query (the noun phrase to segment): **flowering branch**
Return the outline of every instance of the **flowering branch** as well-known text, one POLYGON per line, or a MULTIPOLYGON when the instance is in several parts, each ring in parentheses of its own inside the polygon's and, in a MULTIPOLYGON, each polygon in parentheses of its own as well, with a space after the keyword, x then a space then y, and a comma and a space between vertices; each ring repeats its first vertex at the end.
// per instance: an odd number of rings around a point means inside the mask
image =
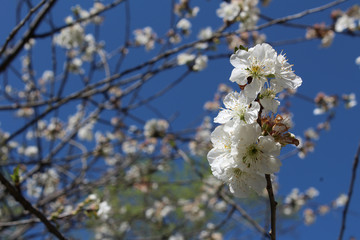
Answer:
MULTIPOLYGON (((272 180, 281 168, 280 150, 287 144, 297 145, 299 141, 288 131, 292 125, 284 110, 278 112, 282 89, 292 93, 303 82, 293 71, 284 54, 278 54, 269 44, 265 44, 266 34, 254 32, 280 23, 295 28, 308 28, 302 24, 289 22, 345 1, 339 1, 275 20, 261 15, 258 1, 231 0, 222 2, 216 13, 222 20, 216 28, 209 26, 200 30, 197 38, 190 38, 191 24, 200 8, 192 6, 191 0, 171 0, 170 29, 156 33, 150 26, 132 31, 132 19, 136 16, 136 8, 130 8, 131 0, 113 0, 107 6, 96 0, 89 12, 78 5, 71 8, 73 15, 66 17, 65 24, 59 24, 49 9, 40 20, 43 31, 32 24, 42 12, 39 8, 57 0, 40 0, 34 8, 29 1, 23 0, 18 5, 18 24, 13 28, 0 51, 3 56, 0 93, 2 99, 0 110, 9 116, 14 113, 21 120, 1 123, 10 133, 0 131, 0 168, 6 175, 6 170, 18 164, 19 176, 16 186, 34 209, 41 209, 42 218, 31 218, 22 203, 13 202, 8 190, 0 187, 1 223, 0 235, 4 234, 14 239, 37 232, 37 222, 52 223, 66 219, 80 200, 98 194, 97 204, 88 208, 96 211, 99 206, 99 216, 84 213, 70 220, 86 222, 86 227, 97 234, 94 238, 119 237, 126 239, 139 233, 150 233, 138 238, 215 239, 228 238, 226 231, 252 231, 267 239, 274 239, 282 230, 275 224, 281 221, 282 211, 290 202, 276 207, 276 182, 272 180), (192 124, 184 129, 177 123, 178 113, 164 112, 154 104, 170 105, 161 98, 181 82, 205 68, 208 61, 227 57, 234 68, 229 79, 240 86, 241 91, 234 91, 226 86, 220 87, 212 102, 203 107, 209 111, 219 110, 220 100, 225 101, 214 121, 220 125, 214 129, 210 116, 196 130, 192 124), (106 11, 116 7, 118 11, 116 15, 116 25, 103 29, 106 11), (229 193, 241 198, 250 197, 251 205, 257 209, 243 209, 229 193), (45 47, 51 48, 51 52, 42 55, 45 63, 38 68, 36 51, 45 47), (270 207, 262 201, 252 201, 257 194, 263 197, 267 188, 270 207), (25 33, 13 48, 8 47, 21 30, 25 33), (109 31, 113 40, 105 43, 100 35, 109 31), (261 218, 270 219, 265 223, 272 226, 260 227, 261 218), (165 81, 156 81, 163 72, 169 79, 165 81), (232 56, 226 48, 232 49, 241 46, 232 56), (148 113, 162 119, 145 119, 148 113), (139 54, 140 47, 145 47, 147 54, 139 54), (27 3, 29 14, 20 7, 27 3), (265 18, 264 24, 258 25, 259 17, 265 18), (234 226, 238 219, 245 226, 234 226), (33 48, 36 40, 41 44, 33 48), (230 186, 223 189, 223 182, 230 186), (49 217, 51 212, 59 215, 49 217), (208 171, 209 163, 213 174, 208 171), (21 59, 21 67, 16 63, 21 59), (110 211, 111 207, 120 211, 110 211), (29 29, 23 29, 28 23, 29 29)), ((306 37, 272 43, 274 45, 294 43, 310 40, 306 37)), ((190 96, 186 90, 178 99, 172 98, 179 105, 190 96)), ((67 223, 60 227, 64 234, 75 229, 67 223)), ((74 228, 84 228, 83 224, 76 224, 74 228)), ((204 84, 200 91, 208 88, 204 84)))
POLYGON ((269 198, 271 213, 271 231, 270 235, 272 240, 276 239, 276 203, 271 181, 271 175, 279 171, 281 163, 278 157, 283 146, 290 144, 298 145, 299 141, 291 133, 287 132, 291 126, 284 117, 279 114, 274 118, 280 103, 275 96, 284 89, 295 89, 302 84, 301 78, 295 75, 290 65, 282 54, 278 55, 269 44, 261 44, 249 49, 242 46, 230 57, 230 61, 234 67, 229 80, 235 82, 240 86, 241 92, 230 92, 224 99, 225 108, 220 111, 214 122, 222 124, 215 129, 211 136, 213 147, 209 152, 207 156, 213 175, 219 179, 229 184, 230 191, 237 197, 248 197, 253 191, 260 195, 266 186, 269 198))

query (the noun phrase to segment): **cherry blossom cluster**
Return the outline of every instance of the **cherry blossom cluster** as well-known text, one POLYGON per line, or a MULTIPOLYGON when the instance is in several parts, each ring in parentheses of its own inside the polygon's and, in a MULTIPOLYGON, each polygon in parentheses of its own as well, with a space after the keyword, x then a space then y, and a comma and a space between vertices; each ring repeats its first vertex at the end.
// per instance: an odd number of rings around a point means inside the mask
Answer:
POLYGON ((211 141, 213 145, 207 156, 213 175, 229 185, 230 190, 236 197, 246 197, 254 191, 260 195, 266 185, 265 174, 274 174, 280 170, 281 163, 278 157, 282 147, 288 144, 298 145, 299 141, 288 131, 292 125, 289 119, 279 114, 275 115, 280 104, 276 95, 284 89, 296 90, 302 83, 302 79, 294 73, 284 54, 278 54, 269 44, 263 43, 249 49, 242 46, 230 57, 230 61, 234 68, 229 79, 240 86, 241 92, 229 92, 223 100, 225 108, 221 109, 213 122, 221 124, 211 133, 211 141))
POLYGON ((297 213, 309 200, 313 199, 319 195, 319 191, 315 188, 311 187, 308 189, 303 193, 300 192, 298 188, 295 188, 288 194, 284 200, 284 204, 281 210, 283 214, 287 215, 291 215, 297 213))
POLYGON ((236 21, 240 22, 239 29, 244 30, 253 28, 256 24, 259 18, 258 16, 260 11, 257 7, 259 1, 255 0, 232 0, 228 3, 223 1, 220 5, 220 8, 216 10, 217 15, 225 21, 231 22, 236 21))
POLYGON ((332 21, 331 25, 326 25, 324 22, 315 24, 311 27, 307 28, 306 35, 305 34, 306 39, 313 39, 317 38, 321 39, 321 47, 329 47, 332 43, 335 37, 336 33, 343 33, 347 34, 352 35, 360 30, 360 6, 355 4, 345 11, 338 9, 332 11, 331 16, 332 21))
POLYGON ((315 187, 311 187, 304 192, 300 192, 298 188, 294 188, 285 198, 283 204, 280 209, 281 213, 287 216, 291 216, 298 213, 303 207, 307 205, 312 207, 306 207, 303 211, 303 220, 305 225, 309 225, 313 224, 316 220, 317 216, 323 216, 331 211, 339 208, 344 207, 348 200, 348 196, 342 192, 335 200, 328 204, 315 204, 317 203, 308 204, 308 202, 319 196, 319 192, 315 187))
POLYGON ((78 5, 72 8, 73 16, 69 16, 64 20, 69 26, 61 30, 59 34, 55 35, 53 40, 55 44, 59 46, 68 50, 67 54, 71 59, 66 67, 69 71, 75 74, 83 74, 84 70, 82 69, 83 61, 88 62, 92 61, 96 53, 100 55, 103 54, 104 42, 96 43, 95 38, 92 34, 86 34, 85 27, 90 23, 97 25, 101 24, 103 21, 103 17, 96 15, 96 14, 104 9, 104 5, 100 3, 94 3, 94 6, 88 11, 83 9, 78 5), (80 19, 89 19, 79 23, 75 21, 80 19))
POLYGON ((335 31, 338 32, 342 32, 346 30, 353 32, 356 31, 360 30, 360 21, 359 23, 360 17, 360 7, 359 5, 355 5, 351 7, 345 12, 341 11, 342 10, 337 10, 332 13, 333 17, 336 19, 335 26, 335 31))

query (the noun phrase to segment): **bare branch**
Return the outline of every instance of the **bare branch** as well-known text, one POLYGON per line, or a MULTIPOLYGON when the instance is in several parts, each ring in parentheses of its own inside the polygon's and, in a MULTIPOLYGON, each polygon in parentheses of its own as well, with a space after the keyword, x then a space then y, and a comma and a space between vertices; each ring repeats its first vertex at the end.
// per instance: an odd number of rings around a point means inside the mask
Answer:
POLYGON ((29 40, 42 21, 42 20, 45 16, 47 14, 57 1, 58 0, 49 0, 46 6, 40 12, 36 17, 34 21, 31 23, 29 28, 26 32, 22 38, 16 45, 14 48, 4 60, 0 65, 0 72, 3 72, 12 61, 20 52, 23 48, 24 46, 29 40))
POLYGON ((17 33, 24 25, 27 21, 46 1, 47 0, 42 0, 38 5, 31 9, 21 22, 16 26, 15 27, 8 36, 5 42, 0 50, 0 55, 1 57, 6 48, 9 43, 17 33))
POLYGON ((271 181, 271 177, 270 174, 265 174, 265 179, 266 177, 267 184, 266 188, 268 193, 270 205, 271 215, 271 233, 270 231, 271 240, 275 240, 276 238, 276 209, 277 203, 275 200, 271 181))
POLYGON ((356 174, 359 160, 360 152, 360 144, 359 144, 354 160, 352 170, 352 174, 349 188, 348 193, 348 199, 346 203, 343 211, 342 220, 340 231, 339 235, 338 240, 342 240, 343 239, 343 235, 345 231, 346 225, 346 219, 352 196, 354 188, 354 186, 356 178, 356 174))

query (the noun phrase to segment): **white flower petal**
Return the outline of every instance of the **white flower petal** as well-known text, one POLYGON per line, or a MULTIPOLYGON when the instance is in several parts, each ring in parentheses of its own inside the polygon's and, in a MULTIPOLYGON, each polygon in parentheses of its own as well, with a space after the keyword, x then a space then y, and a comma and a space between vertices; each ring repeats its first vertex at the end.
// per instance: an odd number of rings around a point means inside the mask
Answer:
POLYGON ((234 68, 232 72, 230 77, 230 81, 235 82, 240 85, 244 85, 247 84, 247 79, 248 75, 246 71, 243 70, 245 69, 239 68, 234 68))
POLYGON ((220 123, 223 124, 231 120, 233 116, 232 113, 232 111, 226 109, 222 109, 224 110, 221 110, 217 116, 217 117, 214 118, 214 122, 216 123, 220 123))

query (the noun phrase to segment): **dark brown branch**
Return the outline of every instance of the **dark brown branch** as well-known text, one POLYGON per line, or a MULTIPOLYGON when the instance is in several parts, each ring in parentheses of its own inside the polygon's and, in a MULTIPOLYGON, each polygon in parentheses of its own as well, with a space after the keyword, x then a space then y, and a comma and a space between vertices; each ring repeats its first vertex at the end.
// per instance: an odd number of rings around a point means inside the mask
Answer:
POLYGON ((343 235, 345 231, 346 225, 346 219, 351 198, 353 193, 354 185, 356 177, 356 173, 358 165, 360 153, 360 144, 359 144, 354 160, 352 170, 352 174, 349 188, 348 193, 348 199, 346 203, 343 211, 342 220, 340 231, 339 235, 338 240, 342 240, 343 239, 343 235))
POLYGON ((46 2, 46 0, 42 0, 38 5, 31 9, 21 22, 16 26, 15 27, 8 36, 0 51, 0 56, 3 54, 6 48, 9 43, 14 37, 17 33, 24 25, 33 14, 46 2))
POLYGON ((271 240, 275 240, 276 238, 276 209, 277 203, 275 200, 275 199, 272 186, 270 174, 265 174, 265 179, 266 177, 267 184, 266 188, 268 193, 270 205, 271 215, 271 230, 270 234, 271 240))
POLYGON ((34 21, 31 24, 29 28, 25 33, 21 40, 20 40, 9 54, 0 65, 0 72, 3 72, 17 55, 18 55, 23 48, 24 46, 29 40, 42 21, 43 19, 50 10, 53 7, 57 0, 50 0, 47 4, 40 12, 36 17, 34 21))
POLYGON ((46 226, 49 231, 55 235, 58 239, 62 239, 64 240, 66 239, 50 221, 44 215, 44 214, 34 207, 33 207, 31 203, 24 198, 8 180, 0 173, 0 180, 2 184, 6 187, 6 189, 14 198, 17 201, 27 210, 39 218, 42 223, 46 226))

